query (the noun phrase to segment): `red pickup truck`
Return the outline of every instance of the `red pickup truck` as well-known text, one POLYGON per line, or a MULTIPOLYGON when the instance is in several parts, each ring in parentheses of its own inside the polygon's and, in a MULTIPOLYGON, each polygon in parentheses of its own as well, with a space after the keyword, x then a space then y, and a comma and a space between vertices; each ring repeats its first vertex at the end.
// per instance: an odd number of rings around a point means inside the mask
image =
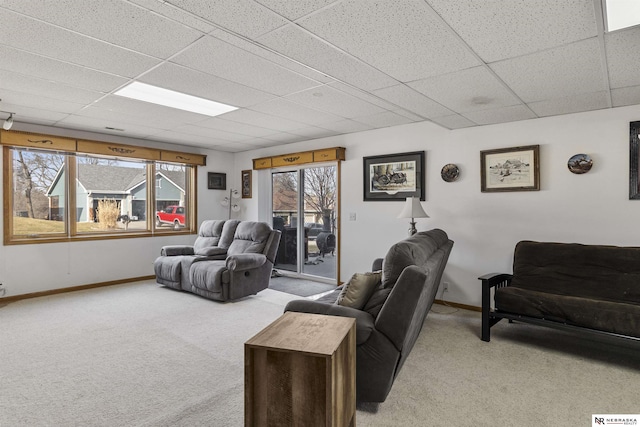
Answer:
POLYGON ((181 206, 172 205, 167 207, 162 211, 156 211, 156 227, 159 227, 164 224, 168 224, 173 225, 174 229, 178 229, 185 226, 185 208, 181 206))

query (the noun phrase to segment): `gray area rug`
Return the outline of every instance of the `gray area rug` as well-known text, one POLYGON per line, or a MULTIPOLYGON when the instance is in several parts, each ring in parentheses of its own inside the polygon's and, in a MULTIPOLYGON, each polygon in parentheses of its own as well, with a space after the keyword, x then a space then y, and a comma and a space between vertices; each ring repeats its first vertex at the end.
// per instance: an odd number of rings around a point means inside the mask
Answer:
MULTIPOLYGON (((191 294, 174 291, 148 281, 20 301, 0 307, 0 426, 244 426, 244 342, 280 316, 286 303, 298 297, 268 289, 233 303, 218 303, 191 294)), ((503 321, 492 328, 492 342, 480 341, 480 313, 435 305, 424 326, 385 403, 357 411, 357 427, 378 426, 577 426, 590 425, 592 414, 638 414, 639 346, 612 344, 539 327, 503 321)))
POLYGON ((307 297, 334 290, 336 289, 336 285, 321 283, 308 280, 279 276, 281 277, 272 277, 269 284, 269 288, 274 290, 291 294, 303 297, 307 297))

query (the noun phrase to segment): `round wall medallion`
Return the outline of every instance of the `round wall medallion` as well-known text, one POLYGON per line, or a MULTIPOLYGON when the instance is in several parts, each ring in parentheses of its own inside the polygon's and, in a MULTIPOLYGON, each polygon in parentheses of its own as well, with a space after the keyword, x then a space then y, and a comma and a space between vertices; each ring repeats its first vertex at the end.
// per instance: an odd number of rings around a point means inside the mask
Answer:
POLYGON ((441 176, 443 180, 447 182, 451 182, 456 181, 459 176, 459 172, 460 174, 459 168, 454 164, 447 164, 442 168, 441 172, 441 176))
POLYGON ((583 174, 589 172, 592 167, 593 162, 590 156, 586 154, 576 154, 570 158, 567 164, 568 168, 572 173, 577 174, 583 174))

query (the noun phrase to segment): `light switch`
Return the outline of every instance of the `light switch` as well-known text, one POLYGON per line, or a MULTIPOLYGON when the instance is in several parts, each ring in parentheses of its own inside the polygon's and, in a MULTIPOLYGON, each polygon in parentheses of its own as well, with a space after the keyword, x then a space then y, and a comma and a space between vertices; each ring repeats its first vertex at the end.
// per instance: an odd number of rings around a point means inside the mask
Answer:
POLYGON ((350 213, 349 214, 349 220, 352 221, 356 221, 356 213, 354 212, 350 213))

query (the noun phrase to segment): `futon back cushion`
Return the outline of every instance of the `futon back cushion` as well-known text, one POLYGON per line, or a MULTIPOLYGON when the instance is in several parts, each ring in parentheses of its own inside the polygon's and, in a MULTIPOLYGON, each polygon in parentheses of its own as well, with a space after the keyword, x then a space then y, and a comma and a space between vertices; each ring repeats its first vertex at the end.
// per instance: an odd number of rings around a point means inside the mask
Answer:
POLYGON ((514 257, 514 276, 510 286, 541 292, 611 301, 640 304, 640 247, 622 247, 598 245, 586 245, 571 243, 556 243, 521 241, 516 245, 514 257))

